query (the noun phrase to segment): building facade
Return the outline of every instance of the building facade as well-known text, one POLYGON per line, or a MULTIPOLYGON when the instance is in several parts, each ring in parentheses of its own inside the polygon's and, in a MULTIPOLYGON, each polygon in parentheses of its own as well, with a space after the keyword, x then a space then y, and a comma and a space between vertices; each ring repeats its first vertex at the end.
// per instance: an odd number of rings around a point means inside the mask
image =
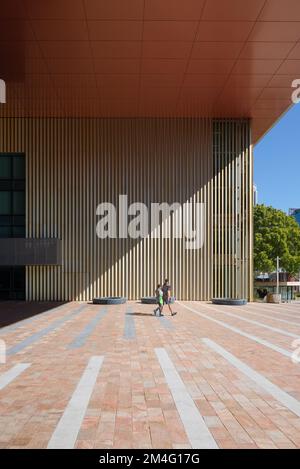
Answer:
POLYGON ((253 204, 255 207, 258 203, 258 192, 257 187, 254 183, 253 188, 253 204))
POLYGON ((34 300, 89 300, 98 295, 123 295, 133 299, 152 294, 157 283, 168 276, 178 299, 207 300, 213 297, 244 297, 252 299, 252 212, 253 202, 252 148, 292 104, 295 80, 300 76, 299 46, 300 12, 295 0, 277 1, 188 0, 56 1, 41 2, 21 2, 17 12, 10 6, 0 8, 0 236, 0 297, 34 300), (153 229, 141 237, 98 238, 96 230, 99 219, 96 208, 103 203, 118 205, 120 195, 126 195, 129 203, 182 205, 192 202, 193 210, 185 216, 184 223, 196 220, 197 205, 202 204, 204 219, 204 245, 198 249, 186 249, 185 239, 163 236, 174 215, 160 217, 153 229))
POLYGON ((300 225, 300 208, 292 208, 290 209, 289 210, 289 215, 293 216, 297 223, 300 225))
MULTIPOLYGON (((0 159, 23 160, 23 188, 26 192, 18 219, 23 221, 24 227, 12 227, 10 233, 2 230, 2 238, 11 238, 12 244, 5 245, 6 265, 16 248, 15 238, 28 243, 18 249, 27 255, 16 255, 15 266, 4 265, 2 269, 20 272, 24 269, 27 300, 91 300, 94 296, 121 295, 133 299, 152 294, 157 283, 168 275, 178 299, 207 300, 214 296, 251 297, 252 245, 252 157, 250 124, 247 119, 197 119, 193 118, 163 119, 44 119, 12 119, 0 119, 0 159), (152 203, 201 202, 204 208, 204 242, 202 248, 186 250, 184 239, 168 238, 163 237, 163 224, 170 223, 171 217, 160 221, 161 232, 158 238, 152 239, 150 235, 137 239, 126 238, 100 239, 96 236, 97 210, 98 203, 109 202, 117 206, 120 194, 128 194, 128 203, 143 202, 148 206, 152 203), (43 257, 43 251, 48 251, 51 241, 55 252, 52 258, 43 257)), ((5 196, 6 173, 0 174, 2 186, 0 193, 0 215, 3 221, 6 215, 5 196)))

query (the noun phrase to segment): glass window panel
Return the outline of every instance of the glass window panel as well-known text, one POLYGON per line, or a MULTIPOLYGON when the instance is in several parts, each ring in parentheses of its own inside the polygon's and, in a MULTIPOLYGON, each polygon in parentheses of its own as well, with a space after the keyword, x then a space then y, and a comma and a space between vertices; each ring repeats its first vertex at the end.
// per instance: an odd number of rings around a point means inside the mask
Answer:
POLYGON ((8 191, 0 191, 0 215, 7 215, 11 213, 11 193, 8 191))
MULTIPOLYGON (((14 218, 13 219, 12 224, 15 225, 21 226, 25 226, 25 216, 23 215, 16 215, 12 217, 14 218)), ((1 216, 0 218, 0 225, 1 223, 1 216)), ((11 223, 6 223, 9 224, 11 223)))
POLYGON ((0 179, 0 190, 3 191, 11 191, 12 187, 12 180, 6 179, 0 179))
POLYGON ((25 300, 25 267, 0 267, 0 299, 3 300, 14 299, 25 300))
POLYGON ((17 291, 15 295, 16 295, 16 300, 25 300, 25 286, 23 291, 17 291))
POLYGON ((0 226, 0 238, 7 238, 11 237, 11 227, 9 226, 0 226))
POLYGON ((11 161, 12 161, 10 156, 0 156, 0 179, 10 179, 12 175, 11 174, 11 161))
POLYGON ((13 178, 16 179, 25 179, 25 160, 24 156, 14 156, 13 161, 13 178))
POLYGON ((1 267, 0 270, 0 290, 5 290, 10 289, 10 284, 11 280, 10 275, 10 270, 9 268, 1 267))
POLYGON ((12 182, 11 186, 12 190, 19 191, 25 191, 25 181, 21 179, 19 180, 12 180, 12 182))
POLYGON ((26 201, 25 188, 25 155, 21 153, 19 154, 0 154, 0 229, 0 237, 25 237, 25 205, 26 201))
POLYGON ((12 231, 13 237, 20 238, 20 237, 23 238, 25 237, 25 227, 23 226, 14 226, 13 228, 12 226, 12 231))
POLYGON ((10 299, 10 295, 9 291, 5 291, 4 289, 4 291, 0 290, 0 300, 8 300, 10 299))
POLYGON ((13 194, 13 213, 16 214, 24 214, 25 212, 25 193, 22 191, 14 191, 13 194))
POLYGON ((0 215, 0 226, 4 226, 11 225, 11 217, 8 215, 0 215))
POLYGON ((13 276, 13 288, 16 290, 21 290, 25 289, 25 268, 21 267, 15 267, 12 272, 13 276))

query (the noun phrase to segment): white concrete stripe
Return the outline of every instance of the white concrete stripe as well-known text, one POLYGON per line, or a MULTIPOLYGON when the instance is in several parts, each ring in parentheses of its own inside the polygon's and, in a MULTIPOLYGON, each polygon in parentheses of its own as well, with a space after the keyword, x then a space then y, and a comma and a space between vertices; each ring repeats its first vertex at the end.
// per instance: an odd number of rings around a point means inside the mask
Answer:
POLYGON ((97 379, 97 377, 102 365, 104 357, 102 356, 92 356, 64 412, 47 446, 48 449, 73 449, 85 414, 97 379))
MULTIPOLYGON (((235 307, 230 307, 226 305, 223 305, 217 306, 205 304, 201 304, 201 306, 206 308, 217 312, 221 312, 225 314, 232 315, 229 311, 233 311, 235 308, 239 310, 243 309, 243 312, 246 313, 254 314, 258 315, 262 317, 264 316, 267 318, 275 320, 280 320, 273 317, 275 316, 268 315, 266 314, 264 315, 260 312, 265 310, 259 309, 259 313, 258 313, 256 308, 253 312, 253 310, 249 309, 249 303, 245 306, 239 308, 235 307)), ((293 323, 296 325, 300 326, 300 323, 293 323)), ((233 316, 239 317, 238 313, 233 316)), ((259 323, 260 326, 263 323, 259 323)), ((263 324, 267 326, 269 326, 264 323, 263 324)), ((278 314, 282 314, 280 313, 275 313, 278 314)), ((245 320, 247 319, 243 317, 245 320)), ((273 314, 273 312, 270 313, 273 314)), ((242 318, 241 315, 240 318, 242 318)), ((279 332, 280 328, 278 331, 279 332)), ((282 331, 285 332, 287 331, 282 331)))
POLYGON ((199 411, 189 393, 185 385, 164 348, 156 348, 155 351, 168 385, 170 389, 176 406, 180 416, 191 445, 193 449, 216 449, 218 447, 214 439, 206 425, 199 411))
POLYGON ((195 313, 200 316, 213 322, 221 326, 238 334, 258 343, 275 351, 291 359, 293 352, 291 352, 265 340, 251 334, 249 334, 241 330, 224 322, 213 318, 203 313, 201 313, 193 308, 189 307, 178 301, 178 304, 195 313))
POLYGON ((31 366, 31 364, 25 363, 21 363, 14 366, 10 369, 4 373, 0 375, 0 390, 2 390, 16 378, 24 371, 29 367, 31 366))
POLYGON ((282 303, 278 305, 270 303, 266 303, 266 306, 269 306, 274 308, 275 309, 283 309, 288 311, 292 313, 300 314, 300 302, 296 302, 298 303, 282 303))
POLYGON ((268 316, 270 315, 263 314, 260 312, 255 312, 251 310, 251 311, 248 309, 244 311, 247 313, 254 314, 254 315, 265 318, 270 320, 284 323, 289 325, 296 326, 300 328, 300 323, 292 322, 294 321, 289 321, 285 319, 280 319, 276 317, 268 316))
POLYGON ((210 339, 205 338, 201 340, 213 350, 224 358, 236 368, 247 376, 287 408, 296 415, 300 418, 300 402, 276 385, 266 378, 261 374, 257 372, 225 349, 210 339))
MULTIPOLYGON (((260 311, 264 311, 262 312, 267 313, 271 316, 269 317, 273 317, 274 313, 275 315, 286 316, 288 317, 286 318, 299 319, 300 321, 300 312, 296 312, 296 310, 294 313, 290 312, 286 312, 285 310, 280 310, 272 309, 268 307, 261 307, 261 304, 260 307, 260 311)), ((245 309, 247 310, 254 311, 254 312, 258 310, 255 308, 250 304, 248 304, 245 309)))
MULTIPOLYGON (((221 310, 222 309, 211 308, 212 310, 217 312, 217 313, 226 315, 230 317, 236 318, 242 321, 265 328, 277 333, 291 337, 295 338, 299 338, 299 334, 292 333, 263 323, 253 320, 245 318, 242 316, 225 311, 221 310)), ((205 305, 207 308, 210 308, 205 305)))

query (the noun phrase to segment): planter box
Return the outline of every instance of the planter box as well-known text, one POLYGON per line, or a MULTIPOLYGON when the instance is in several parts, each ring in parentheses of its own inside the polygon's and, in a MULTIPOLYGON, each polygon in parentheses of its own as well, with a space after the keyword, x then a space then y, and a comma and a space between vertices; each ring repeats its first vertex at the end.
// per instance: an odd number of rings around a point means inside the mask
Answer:
POLYGON ((273 293, 268 293, 267 296, 267 303, 271 303, 280 304, 281 302, 281 294, 273 293))
POLYGON ((241 306, 247 304, 247 300, 245 299, 241 299, 223 298, 213 298, 212 301, 213 304, 220 305, 241 306))
POLYGON ((122 297, 95 297, 97 298, 93 298, 93 304, 108 305, 113 305, 122 304, 126 303, 127 299, 128 298, 122 297))

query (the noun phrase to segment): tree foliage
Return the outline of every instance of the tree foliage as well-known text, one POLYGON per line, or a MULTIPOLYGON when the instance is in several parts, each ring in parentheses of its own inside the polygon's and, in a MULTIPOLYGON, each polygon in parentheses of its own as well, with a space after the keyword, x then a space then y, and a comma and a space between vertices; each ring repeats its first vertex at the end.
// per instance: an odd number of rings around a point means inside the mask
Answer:
POLYGON ((276 257, 280 256, 280 267, 291 274, 297 274, 300 270, 300 227, 292 216, 286 215, 283 211, 270 207, 262 205, 258 205, 254 207, 254 270, 262 272, 271 272, 276 270, 276 257))

